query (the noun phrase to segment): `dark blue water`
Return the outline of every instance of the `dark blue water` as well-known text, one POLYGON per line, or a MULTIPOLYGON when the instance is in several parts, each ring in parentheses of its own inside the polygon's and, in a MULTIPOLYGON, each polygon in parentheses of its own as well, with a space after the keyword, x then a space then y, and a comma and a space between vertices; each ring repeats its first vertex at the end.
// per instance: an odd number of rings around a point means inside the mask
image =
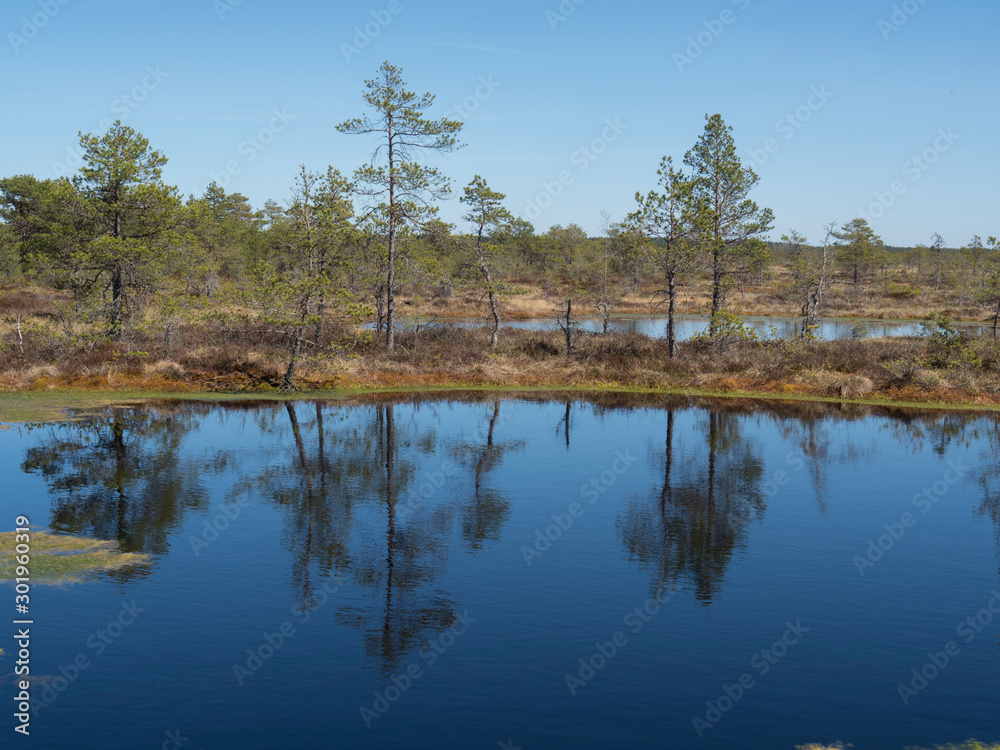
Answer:
MULTIPOLYGON (((1000 424, 992 416, 678 400, 498 400, 483 395, 349 403, 174 404, 113 410, 79 422, 0 431, 4 493, 2 531, 24 513, 39 527, 121 541, 123 548, 152 554, 152 565, 77 585, 34 589, 32 662, 37 709, 28 743, 37 748, 316 748, 784 748, 839 739, 864 749, 1000 738, 1000 571, 998 565, 1000 424)), ((0 675, 13 671, 10 649, 0 660, 0 675)))

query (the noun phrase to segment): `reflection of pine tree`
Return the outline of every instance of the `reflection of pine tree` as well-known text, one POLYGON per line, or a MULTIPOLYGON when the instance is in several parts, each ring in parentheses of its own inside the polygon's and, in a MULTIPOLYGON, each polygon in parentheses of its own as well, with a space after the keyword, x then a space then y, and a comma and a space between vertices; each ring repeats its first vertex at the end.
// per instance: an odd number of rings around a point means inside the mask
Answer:
POLYGON ((567 401, 565 407, 565 413, 563 421, 563 425, 566 449, 568 452, 570 448, 570 436, 571 414, 572 401, 567 401))
POLYGON ((976 515, 990 519, 994 526, 994 534, 998 555, 1000 555, 1000 465, 996 459, 1000 454, 1000 425, 995 418, 985 417, 980 414, 961 412, 919 412, 894 410, 889 413, 891 420, 888 424, 894 438, 902 445, 909 447, 915 454, 920 452, 926 444, 940 457, 945 457, 950 448, 969 448, 978 443, 986 446, 981 450, 980 467, 964 477, 964 481, 976 481, 982 493, 982 502, 976 510, 976 515))
MULTIPOLYGON (((818 510, 821 515, 825 515, 829 507, 824 495, 827 487, 827 469, 831 460, 831 433, 833 429, 826 419, 812 414, 805 414, 799 419, 783 420, 779 422, 779 428, 785 440, 794 444, 800 454, 799 458, 803 461, 812 485, 818 510)), ((863 459, 859 456, 855 456, 855 464, 863 459)))
POLYGON ((985 468, 976 479, 982 491, 983 501, 977 510, 977 514, 989 518, 994 526, 994 535, 998 556, 1000 556, 1000 464, 996 461, 1000 453, 1000 423, 994 422, 988 425, 984 425, 983 430, 985 434, 987 446, 982 452, 982 464, 985 468))
POLYGON ((456 621, 455 605, 447 597, 426 590, 429 584, 443 571, 449 551, 445 534, 450 526, 452 511, 446 506, 421 508, 407 515, 405 521, 398 517, 396 504, 415 474, 410 460, 400 454, 399 444, 427 449, 433 445, 433 436, 405 435, 401 441, 397 429, 394 404, 387 404, 376 408, 376 425, 379 432, 379 455, 384 457, 384 483, 380 488, 380 495, 384 496, 386 526, 383 558, 379 558, 376 545, 366 545, 365 550, 353 563, 355 577, 359 583, 384 590, 382 608, 374 598, 371 605, 355 610, 354 622, 363 629, 366 652, 377 660, 382 672, 387 675, 395 671, 403 657, 425 642, 431 634, 444 631, 456 621))
POLYGON ((495 400, 488 418, 482 445, 475 441, 458 445, 455 451, 458 458, 470 464, 473 476, 473 497, 460 508, 460 532, 467 547, 474 552, 482 549, 485 541, 499 540, 503 525, 510 513, 510 503, 501 489, 488 485, 489 474, 499 467, 508 452, 522 449, 526 443, 521 440, 497 442, 495 432, 500 420, 501 405, 499 400, 495 400))
POLYGON ((362 630, 365 649, 384 674, 393 674, 405 657, 456 622, 456 605, 433 585, 446 568, 452 531, 456 525, 470 549, 479 549, 486 540, 497 538, 509 510, 507 501, 488 481, 489 473, 499 465, 503 453, 519 443, 498 444, 494 435, 501 416, 497 401, 481 442, 452 451, 471 461, 471 482, 456 474, 426 500, 417 492, 424 467, 435 467, 441 454, 435 421, 428 419, 400 419, 398 407, 391 403, 332 410, 319 404, 260 407, 259 425, 293 451, 261 456, 255 463, 267 468, 243 478, 239 490, 267 498, 288 514, 282 541, 292 554, 292 581, 301 609, 314 609, 319 583, 334 574, 349 577, 372 594, 348 605, 346 589, 339 595, 337 619, 362 630), (471 499, 461 504, 466 483, 474 487, 471 499), (278 408, 286 414, 285 420, 276 419, 278 408))
POLYGON ((398 424, 395 405, 343 408, 301 403, 259 407, 258 422, 264 432, 279 438, 280 451, 261 453, 254 462, 266 468, 243 477, 235 491, 260 496, 273 503, 287 515, 282 541, 292 556, 291 580, 300 612, 318 608, 320 585, 334 575, 348 577, 373 592, 358 607, 345 604, 346 589, 337 594, 337 619, 363 630, 364 650, 390 675, 404 656, 455 621, 455 606, 446 597, 428 589, 443 571, 448 555, 447 534, 453 523, 454 510, 443 506, 401 515, 397 504, 417 476, 407 452, 432 455, 437 441, 434 425, 398 424))
POLYGON ((198 425, 199 418, 206 410, 186 405, 154 408, 116 408, 103 415, 77 421, 40 426, 46 436, 36 445, 27 449, 21 467, 25 472, 41 474, 53 496, 50 526, 57 531, 117 541, 124 550, 164 555, 169 547, 168 537, 181 523, 186 511, 207 506, 206 494, 199 484, 197 466, 182 461, 181 448, 184 437, 198 425))
POLYGON ((713 410, 707 412, 706 444, 689 449, 675 434, 676 406, 667 409, 667 426, 663 482, 647 499, 631 501, 619 519, 619 532, 630 555, 652 572, 652 590, 659 593, 685 579, 693 585, 697 600, 707 604, 717 594, 734 551, 741 546, 747 534, 747 524, 742 520, 762 517, 766 506, 762 486, 764 467, 758 444, 741 435, 739 417, 713 410))
POLYGON ((299 611, 311 610, 316 604, 316 578, 329 578, 332 571, 346 560, 348 547, 346 539, 338 531, 350 529, 350 504, 331 493, 330 474, 335 475, 339 467, 329 459, 325 444, 326 436, 321 405, 315 404, 316 448, 314 452, 307 450, 296 411, 292 404, 286 402, 285 406, 291 428, 298 460, 298 470, 290 469, 294 480, 286 493, 275 493, 275 500, 290 508, 289 523, 283 538, 293 553, 292 582, 297 594, 299 611))
POLYGON ((891 420, 888 427, 895 439, 916 454, 922 451, 927 443, 938 456, 944 456, 950 447, 969 447, 976 434, 975 424, 980 419, 977 415, 958 412, 946 413, 924 413, 898 409, 887 411, 891 420))

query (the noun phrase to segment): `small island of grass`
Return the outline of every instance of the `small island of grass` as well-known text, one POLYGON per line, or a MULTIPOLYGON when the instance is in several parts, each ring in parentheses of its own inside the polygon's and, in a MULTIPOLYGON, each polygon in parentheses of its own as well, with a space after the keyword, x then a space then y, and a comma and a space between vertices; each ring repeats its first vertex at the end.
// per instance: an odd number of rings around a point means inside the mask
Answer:
MULTIPOLYGON (((122 552, 116 542, 76 536, 54 534, 44 531, 33 531, 30 536, 30 577, 33 585, 64 585, 92 580, 101 574, 146 564, 150 561, 150 556, 138 553, 122 552)), ((10 581, 16 577, 17 561, 15 552, 16 546, 16 532, 0 533, 0 581, 10 581)))

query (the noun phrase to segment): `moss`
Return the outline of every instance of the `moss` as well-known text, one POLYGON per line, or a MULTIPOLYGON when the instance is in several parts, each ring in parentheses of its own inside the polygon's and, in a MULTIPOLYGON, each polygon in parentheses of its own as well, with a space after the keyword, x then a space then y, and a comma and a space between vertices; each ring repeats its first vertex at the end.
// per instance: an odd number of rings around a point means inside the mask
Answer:
MULTIPOLYGON (((57 585, 82 582, 93 579, 98 574, 150 563, 150 556, 137 553, 121 553, 116 542, 66 535, 59 535, 32 530, 30 545, 30 578, 32 585, 57 585)), ((15 558, 16 532, 0 533, 0 581, 14 580, 17 563, 15 558)))

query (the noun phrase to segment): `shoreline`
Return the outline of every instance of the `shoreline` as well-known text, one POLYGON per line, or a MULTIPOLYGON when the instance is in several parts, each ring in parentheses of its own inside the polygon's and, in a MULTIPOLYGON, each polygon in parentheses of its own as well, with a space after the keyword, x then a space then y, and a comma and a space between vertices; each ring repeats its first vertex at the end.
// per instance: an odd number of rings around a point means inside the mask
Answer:
MULTIPOLYGON (((620 393, 899 406, 932 409, 1000 411, 1000 343, 988 336, 960 333, 945 320, 923 336, 872 338, 814 339, 761 337, 737 319, 727 324, 710 343, 703 337, 679 341, 673 352, 667 339, 632 332, 571 336, 559 331, 509 328, 493 346, 485 329, 442 326, 396 332, 396 351, 389 353, 379 334, 354 330, 348 323, 331 321, 323 336, 291 352, 287 332, 262 330, 249 324, 222 337, 212 326, 180 326, 170 339, 153 332, 133 332, 126 341, 104 340, 86 347, 71 339, 34 333, 22 345, 7 346, 0 371, 0 405, 51 404, 68 407, 133 398, 261 399, 311 396, 329 398, 370 394, 462 391, 620 393)), ((0 406, 0 421, 9 409, 0 406)))
POLYGON ((920 411, 1000 413, 1000 403, 973 403, 965 401, 923 401, 886 398, 850 398, 796 393, 686 388, 647 388, 605 384, 585 385, 482 385, 457 383, 408 386, 361 387, 305 390, 289 393, 274 391, 172 391, 65 388, 42 391, 0 391, 0 424, 8 425, 32 422, 65 421, 72 418, 70 411, 85 411, 172 401, 215 402, 251 401, 273 401, 277 402, 323 400, 333 401, 382 396, 491 394, 515 398, 521 395, 576 396, 613 394, 626 396, 695 398, 728 401, 748 400, 782 403, 804 403, 837 406, 863 406, 920 411))

